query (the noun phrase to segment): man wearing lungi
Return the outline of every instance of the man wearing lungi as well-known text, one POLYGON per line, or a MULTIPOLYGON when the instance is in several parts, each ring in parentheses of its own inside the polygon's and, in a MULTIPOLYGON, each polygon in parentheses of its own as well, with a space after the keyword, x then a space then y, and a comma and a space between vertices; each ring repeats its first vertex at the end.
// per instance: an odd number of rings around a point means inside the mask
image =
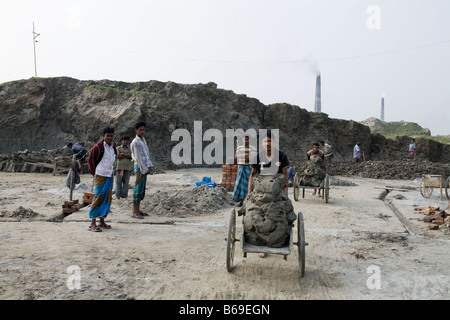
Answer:
POLYGON ((112 227, 104 222, 105 219, 109 213, 112 200, 113 177, 114 171, 113 165, 117 154, 116 145, 113 141, 114 137, 114 128, 106 127, 103 132, 103 139, 92 147, 89 154, 88 167, 91 174, 95 176, 95 194, 89 212, 89 218, 93 220, 88 230, 96 232, 102 231, 102 228, 109 229, 112 227), (100 221, 98 226, 96 223, 98 217, 100 221))
POLYGON ((139 122, 135 125, 136 135, 130 146, 131 148, 132 158, 134 161, 134 170, 136 178, 135 185, 132 192, 133 211, 131 216, 134 218, 142 219, 149 214, 140 211, 140 202, 144 199, 147 180, 147 176, 153 166, 150 158, 148 146, 144 136, 146 129, 146 124, 143 122, 139 122))
POLYGON ((243 201, 247 195, 248 191, 248 185, 250 177, 251 171, 252 171, 250 165, 256 154, 256 148, 249 145, 249 136, 244 136, 243 140, 244 144, 237 147, 236 152, 237 163, 238 167, 238 171, 235 185, 234 190, 233 199, 237 204, 237 206, 243 206, 243 201))

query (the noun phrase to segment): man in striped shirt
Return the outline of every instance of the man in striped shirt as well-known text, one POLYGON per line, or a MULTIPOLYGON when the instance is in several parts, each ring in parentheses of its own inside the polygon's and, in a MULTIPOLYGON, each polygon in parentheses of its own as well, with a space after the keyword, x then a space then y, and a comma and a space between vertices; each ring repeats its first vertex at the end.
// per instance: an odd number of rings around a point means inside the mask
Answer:
POLYGON ((251 171, 251 166, 250 168, 251 160, 256 156, 256 148, 249 145, 249 136, 244 136, 243 140, 244 144, 237 147, 236 152, 236 156, 238 167, 238 172, 237 176, 234 190, 233 199, 237 204, 237 206, 243 206, 243 201, 247 195, 248 191, 248 185, 250 177, 251 171))

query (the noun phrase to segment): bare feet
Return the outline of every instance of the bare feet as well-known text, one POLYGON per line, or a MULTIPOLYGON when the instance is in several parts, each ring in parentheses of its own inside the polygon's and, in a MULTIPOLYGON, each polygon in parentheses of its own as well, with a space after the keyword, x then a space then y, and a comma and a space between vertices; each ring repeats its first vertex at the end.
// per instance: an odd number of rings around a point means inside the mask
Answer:
POLYGON ((260 253, 259 256, 259 258, 265 258, 266 257, 266 253, 260 253))

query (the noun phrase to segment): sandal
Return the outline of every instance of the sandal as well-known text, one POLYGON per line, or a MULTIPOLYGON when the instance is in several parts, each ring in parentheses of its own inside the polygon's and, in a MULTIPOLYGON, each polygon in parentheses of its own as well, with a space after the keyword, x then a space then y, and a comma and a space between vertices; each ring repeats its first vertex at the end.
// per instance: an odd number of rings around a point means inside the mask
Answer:
POLYGON ((139 213, 134 213, 130 216, 133 218, 140 219, 144 219, 144 217, 139 213))
POLYGON ((147 213, 145 213, 141 211, 140 212, 139 211, 140 215, 145 216, 149 216, 149 214, 147 213))
POLYGON ((107 229, 111 229, 111 226, 105 223, 104 220, 101 220, 98 226, 98 227, 107 229))
POLYGON ((103 230, 96 225, 90 225, 88 229, 90 231, 96 232, 100 232, 103 230))

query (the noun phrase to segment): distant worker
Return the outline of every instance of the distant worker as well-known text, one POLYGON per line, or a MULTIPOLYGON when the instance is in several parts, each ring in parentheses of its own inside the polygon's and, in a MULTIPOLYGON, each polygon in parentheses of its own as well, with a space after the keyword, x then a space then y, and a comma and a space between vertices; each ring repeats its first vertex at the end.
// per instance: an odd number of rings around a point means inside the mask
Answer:
POLYGON ((355 145, 353 150, 353 154, 354 162, 357 163, 361 161, 361 156, 362 154, 360 146, 360 141, 358 140, 355 145))
POLYGON ((79 171, 81 174, 83 167, 83 166, 86 160, 87 151, 84 147, 85 142, 76 142, 75 144, 71 143, 69 143, 68 142, 67 147, 72 150, 72 155, 76 155, 76 159, 78 162, 79 167, 79 171))
POLYGON ((326 159, 328 160, 328 163, 330 163, 332 158, 334 158, 334 150, 332 146, 324 142, 324 140, 321 140, 320 143, 323 148, 323 150, 325 158, 326 159))
POLYGON ((414 159, 416 149, 416 145, 415 140, 413 137, 409 146, 408 152, 409 151, 408 155, 408 159, 414 159))

